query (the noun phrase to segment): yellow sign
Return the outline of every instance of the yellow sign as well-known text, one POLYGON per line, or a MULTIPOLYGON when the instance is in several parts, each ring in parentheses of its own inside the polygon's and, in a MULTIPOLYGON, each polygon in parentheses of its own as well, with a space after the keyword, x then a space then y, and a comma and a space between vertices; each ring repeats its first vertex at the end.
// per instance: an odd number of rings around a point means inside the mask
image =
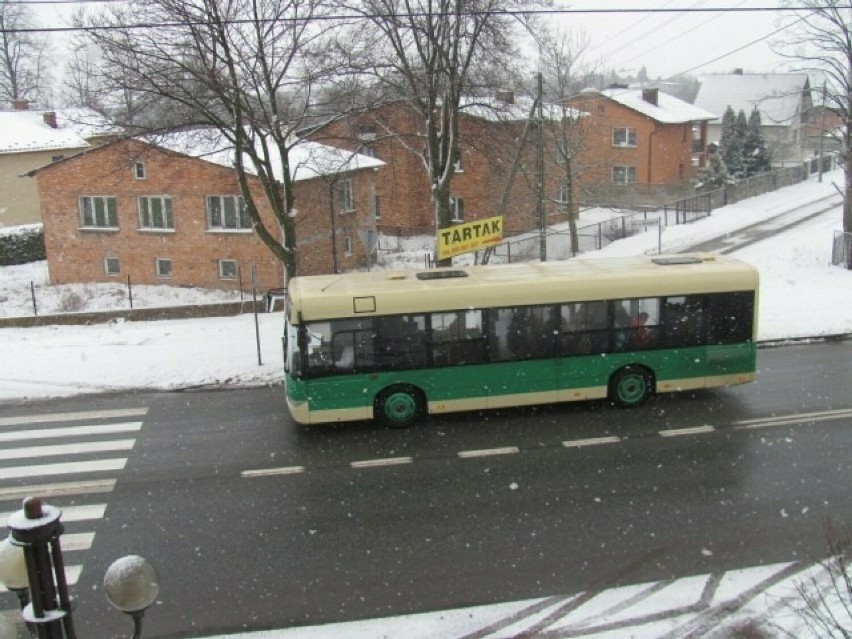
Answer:
POLYGON ((449 258, 460 254, 477 250, 486 246, 499 243, 502 239, 503 225, 503 216, 498 216, 457 225, 447 229, 439 229, 437 235, 437 254, 439 260, 449 258))

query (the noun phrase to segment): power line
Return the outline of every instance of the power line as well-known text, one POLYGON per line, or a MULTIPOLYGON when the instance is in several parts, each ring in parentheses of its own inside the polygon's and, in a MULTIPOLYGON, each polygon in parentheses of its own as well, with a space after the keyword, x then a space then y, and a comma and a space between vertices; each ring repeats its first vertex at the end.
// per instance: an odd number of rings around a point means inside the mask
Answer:
MULTIPOLYGON (((471 17, 477 16, 510 17, 537 15, 552 16, 563 15, 609 15, 652 14, 725 13, 758 13, 807 10, 806 6, 784 7, 770 6, 744 7, 727 7, 648 8, 588 9, 557 9, 465 11, 460 15, 471 17)), ((40 27, 12 28, 0 29, 0 33, 58 33, 77 32, 96 29, 101 30, 176 28, 188 25, 184 22, 165 22, 163 23, 142 23, 119 25, 96 26, 40 27)), ((126 4, 125 0, 10 0, 6 4, 13 5, 82 4, 90 1, 103 4, 126 4)), ((347 20, 392 18, 401 15, 379 13, 369 14, 350 13, 324 16, 312 16, 309 20, 320 21, 342 21, 347 20)), ((267 19, 242 19, 222 20, 222 25, 262 24, 274 22, 305 22, 305 18, 278 17, 267 19)), ((403 14, 407 17, 417 18, 434 17, 455 17, 454 13, 415 13, 403 14)), ((213 23, 203 20, 191 21, 192 26, 205 26, 213 23)))

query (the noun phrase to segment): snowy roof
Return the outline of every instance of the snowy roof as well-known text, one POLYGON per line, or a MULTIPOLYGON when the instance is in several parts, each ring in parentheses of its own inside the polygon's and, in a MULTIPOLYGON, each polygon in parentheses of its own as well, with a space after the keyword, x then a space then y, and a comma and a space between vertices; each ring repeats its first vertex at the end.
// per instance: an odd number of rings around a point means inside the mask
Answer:
MULTIPOLYGON (((524 121, 529 118, 535 101, 530 96, 520 95, 513 95, 511 101, 506 101, 498 97, 483 98, 470 96, 463 97, 460 104, 461 111, 463 114, 494 122, 524 121)), ((574 109, 545 102, 542 106, 544 119, 555 121, 559 121, 564 117, 576 118, 586 114, 574 109)))
POLYGON ((0 111, 0 153, 17 153, 48 150, 81 149, 91 147, 87 139, 102 135, 114 134, 117 130, 108 121, 94 111, 83 109, 65 109, 52 111, 32 111, 28 110, 0 111), (46 121, 45 113, 55 113, 57 127, 53 128, 46 121))
MULTIPOLYGON (((385 165, 381 160, 366 155, 343 150, 315 142, 301 140, 291 147, 288 155, 291 177, 294 181, 298 181, 362 169, 375 168, 385 165)), ((188 131, 174 132, 150 138, 140 138, 145 141, 169 150, 201 159, 230 168, 234 167, 234 147, 216 131, 211 129, 201 129, 188 131)), ((282 181, 281 161, 272 161, 276 180, 282 181)), ((245 169, 251 173, 251 168, 248 162, 245 169)), ((275 147, 270 145, 271 152, 275 153, 275 147)))
POLYGON ((609 88, 595 92, 663 124, 680 124, 689 122, 714 120, 719 116, 712 112, 695 106, 661 91, 657 90, 657 105, 649 102, 643 98, 643 88, 609 88))
POLYGON ((747 116, 756 107, 760 113, 762 126, 789 125, 800 109, 803 91, 809 90, 809 80, 807 74, 720 74, 700 77, 701 84, 694 105, 713 111, 721 118, 729 104, 736 114, 742 109, 747 116))

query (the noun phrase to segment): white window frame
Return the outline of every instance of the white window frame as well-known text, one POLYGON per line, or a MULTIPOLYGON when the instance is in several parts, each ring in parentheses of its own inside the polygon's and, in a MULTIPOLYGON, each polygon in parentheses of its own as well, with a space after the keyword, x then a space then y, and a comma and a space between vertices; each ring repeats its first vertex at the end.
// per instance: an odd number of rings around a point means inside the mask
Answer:
POLYGON ((120 258, 111 256, 109 256, 104 258, 104 270, 106 275, 111 276, 117 276, 121 274, 120 258), (115 269, 111 269, 111 265, 115 264, 115 269))
POLYGON ((612 146, 620 148, 635 148, 637 145, 637 136, 636 129, 631 127, 614 127, 612 131, 612 146), (617 138, 621 138, 623 134, 623 140, 617 140, 617 138))
POLYGON ((349 256, 353 255, 353 245, 351 236, 347 234, 343 236, 344 250, 344 255, 349 256))
POLYGON ((81 228, 90 229, 95 229, 118 230, 117 196, 80 196, 78 199, 78 206, 80 218, 81 228))
POLYGON ((207 220, 208 230, 222 232, 243 232, 252 230, 252 222, 247 210, 244 198, 240 195, 206 195, 205 200, 205 212, 207 220), (233 219, 233 224, 229 223, 227 210, 229 201, 234 206, 233 219), (218 203, 218 210, 216 210, 214 203, 218 203))
POLYGON ((134 164, 134 178, 137 180, 143 180, 147 178, 145 162, 141 161, 136 161, 134 164))
POLYGON ((171 198, 167 196, 137 196, 137 203, 139 228, 143 230, 161 230, 170 231, 174 230, 174 224, 171 198), (152 203, 159 201, 161 222, 161 225, 154 224, 154 215, 152 203))
POLYGON ((560 183, 557 188, 556 202, 561 205, 567 205, 568 201, 568 196, 569 190, 568 185, 564 183, 560 183))
POLYGON ((338 210, 340 214, 344 214, 351 213, 355 211, 354 193, 352 180, 351 178, 347 178, 340 181, 337 186, 338 204, 338 210))
POLYGON ((464 199, 457 196, 450 196, 450 221, 455 222, 464 222, 464 199))
POLYGON ((230 280, 234 280, 238 279, 239 273, 239 265, 236 259, 220 259, 218 262, 218 271, 220 279, 230 280), (233 265, 233 274, 229 274, 225 272, 226 265, 233 265))
POLYGON ((172 260, 168 258, 155 258, 155 273, 158 278, 168 279, 173 277, 172 260))
POLYGON ((612 166, 612 176, 613 184, 622 185, 636 184, 636 166, 612 166), (623 175, 623 179, 618 179, 618 174, 620 171, 623 175))

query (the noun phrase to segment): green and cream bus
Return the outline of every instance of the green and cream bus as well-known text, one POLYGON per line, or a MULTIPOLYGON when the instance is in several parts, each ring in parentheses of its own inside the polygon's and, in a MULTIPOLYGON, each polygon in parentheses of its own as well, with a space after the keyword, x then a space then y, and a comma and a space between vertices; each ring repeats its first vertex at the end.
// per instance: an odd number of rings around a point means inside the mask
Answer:
POLYGON ((758 279, 755 267, 722 255, 673 255, 440 268, 418 271, 382 271, 292 278, 288 288, 284 342, 287 404, 295 421, 306 424, 375 418, 390 425, 403 426, 429 414, 606 398, 623 407, 640 406, 651 394, 745 383, 755 379, 758 279))

